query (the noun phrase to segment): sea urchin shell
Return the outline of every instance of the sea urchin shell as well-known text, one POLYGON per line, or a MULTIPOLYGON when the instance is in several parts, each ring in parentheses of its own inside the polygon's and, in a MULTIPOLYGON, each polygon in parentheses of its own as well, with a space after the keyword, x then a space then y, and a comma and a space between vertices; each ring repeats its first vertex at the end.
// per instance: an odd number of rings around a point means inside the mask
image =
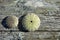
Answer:
POLYGON ((15 16, 8 16, 6 19, 6 23, 9 28, 16 27, 17 27, 18 23, 18 18, 15 16))
POLYGON ((23 27, 27 29, 25 30, 32 31, 38 30, 39 26, 40 26, 40 22, 41 22, 38 16, 33 13, 29 13, 23 18, 22 23, 23 27))

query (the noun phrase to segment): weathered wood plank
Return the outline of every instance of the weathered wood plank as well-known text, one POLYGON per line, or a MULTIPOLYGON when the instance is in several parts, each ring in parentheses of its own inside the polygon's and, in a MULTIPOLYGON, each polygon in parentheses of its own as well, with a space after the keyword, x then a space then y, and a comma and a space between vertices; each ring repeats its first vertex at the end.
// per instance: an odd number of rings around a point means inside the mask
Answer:
POLYGON ((0 5, 7 5, 12 3, 17 0, 0 0, 0 5))
MULTIPOLYGON (((37 14, 40 18, 41 19, 41 25, 40 27, 39 30, 48 30, 48 31, 55 30, 55 31, 59 31, 60 30, 60 16, 58 14, 55 14, 51 16, 51 15, 47 15, 46 17, 44 14, 37 14), (55 17, 54 15, 56 15, 55 17), (58 17, 57 16, 58 16, 58 17)), ((0 25, 2 25, 2 26, 0 26, 0 27, 3 27, 4 28, 3 25, 1 23, 4 18, 10 15, 0 15, 0 25)), ((19 15, 18 18, 21 17, 22 15, 19 15)))
POLYGON ((3 39, 15 39, 16 40, 16 39, 29 40, 60 40, 60 32, 4 32, 0 33, 0 38, 3 39))

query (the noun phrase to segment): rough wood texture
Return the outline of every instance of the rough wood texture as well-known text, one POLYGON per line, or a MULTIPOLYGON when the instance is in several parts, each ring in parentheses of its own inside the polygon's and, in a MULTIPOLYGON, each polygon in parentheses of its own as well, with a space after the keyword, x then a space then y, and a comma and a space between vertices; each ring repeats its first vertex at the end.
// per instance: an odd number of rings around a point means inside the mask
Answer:
MULTIPOLYGON (((36 12, 36 13, 40 18, 41 19, 41 25, 40 28, 36 31, 35 32, 23 32, 23 31, 19 31, 19 29, 18 28, 14 28, 14 29, 12 28, 12 29, 7 29, 2 24, 3 19, 7 16, 9 16, 9 15, 14 15, 20 18, 22 15, 24 15, 26 12, 35 12, 35 8, 32 7, 26 7, 26 6, 24 6, 25 1, 29 1, 29 0, 26 0, 24 1, 24 0, 17 0, 11 3, 12 0, 10 1, 10 4, 8 4, 8 2, 5 0, 6 1, 6 4, 3 4, 2 3, 0 4, 0 40, 60 40, 60 5, 59 4, 60 4, 60 2, 59 1, 57 1, 56 2, 53 0, 53 3, 51 1, 45 1, 51 3, 51 4, 56 4, 56 6, 58 6, 59 10, 53 10, 53 11, 50 10, 46 12, 46 11, 43 11, 44 10, 45 10, 43 6, 43 10, 42 10, 42 8, 41 9, 39 9, 40 11, 38 11, 38 13, 36 12), (39 12, 42 11, 41 13, 39 12), (57 5, 58 4, 58 5, 57 5)), ((36 0, 35 0, 36 1, 36 0)))

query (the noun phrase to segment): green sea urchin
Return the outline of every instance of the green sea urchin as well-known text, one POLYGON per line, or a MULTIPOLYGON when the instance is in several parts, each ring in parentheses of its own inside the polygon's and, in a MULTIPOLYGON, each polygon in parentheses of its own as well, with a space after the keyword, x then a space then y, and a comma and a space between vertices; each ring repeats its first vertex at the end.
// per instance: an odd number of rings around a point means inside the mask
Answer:
POLYGON ((28 14, 23 18, 22 23, 23 27, 27 29, 26 30, 30 31, 34 31, 38 29, 40 25, 41 22, 38 16, 33 13, 30 13, 28 14))
POLYGON ((18 18, 15 16, 8 16, 6 19, 6 23, 9 28, 16 27, 17 27, 18 23, 18 18))

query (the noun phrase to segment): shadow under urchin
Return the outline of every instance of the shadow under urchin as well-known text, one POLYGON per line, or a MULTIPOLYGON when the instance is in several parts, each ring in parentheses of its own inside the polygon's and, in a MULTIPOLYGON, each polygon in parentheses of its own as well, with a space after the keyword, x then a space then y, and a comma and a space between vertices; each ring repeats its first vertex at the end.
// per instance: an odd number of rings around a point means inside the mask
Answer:
POLYGON ((9 28, 6 23, 6 20, 8 16, 4 18, 1 23, 3 26, 3 27, 8 28, 9 28))
POLYGON ((24 15, 19 18, 19 22, 18 27, 19 31, 26 32, 28 32, 28 30, 27 30, 23 27, 22 22, 23 19, 26 14, 24 15))

